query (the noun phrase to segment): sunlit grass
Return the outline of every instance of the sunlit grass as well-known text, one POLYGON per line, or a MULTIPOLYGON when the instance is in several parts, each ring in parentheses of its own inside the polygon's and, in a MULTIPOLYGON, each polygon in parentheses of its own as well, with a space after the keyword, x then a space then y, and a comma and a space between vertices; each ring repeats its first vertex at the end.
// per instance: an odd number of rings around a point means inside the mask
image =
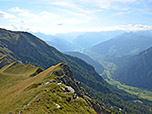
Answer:
POLYGON ((62 113, 71 114, 94 114, 96 113, 87 103, 83 98, 79 97, 75 99, 73 99, 73 97, 74 93, 68 92, 65 91, 65 86, 64 84, 50 83, 47 84, 45 83, 57 77, 55 75, 51 73, 55 70, 61 70, 61 68, 57 67, 60 65, 54 66, 53 66, 40 73, 35 76, 31 77, 30 75, 34 73, 39 68, 31 65, 26 65, 13 63, 4 67, 6 68, 2 70, 0 74, 0 92, 1 90, 0 99, 0 114, 12 114, 22 112, 22 114, 42 114, 51 113, 55 114, 59 113, 64 114, 62 113))

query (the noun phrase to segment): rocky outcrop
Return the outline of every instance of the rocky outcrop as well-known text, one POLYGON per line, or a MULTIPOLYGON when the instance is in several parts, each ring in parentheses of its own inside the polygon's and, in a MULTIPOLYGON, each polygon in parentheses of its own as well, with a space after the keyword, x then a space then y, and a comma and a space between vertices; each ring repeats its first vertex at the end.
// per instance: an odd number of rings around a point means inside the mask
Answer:
POLYGON ((74 77, 73 73, 68 65, 64 63, 59 63, 61 64, 56 65, 62 69, 52 72, 56 75, 59 76, 67 75, 65 76, 67 76, 73 80, 74 80, 74 77))
POLYGON ((105 110, 104 106, 103 108, 100 103, 93 99, 89 96, 88 96, 84 90, 80 85, 80 82, 75 81, 74 78, 73 74, 70 68, 67 64, 63 63, 61 63, 57 65, 57 67, 51 74, 55 75, 58 77, 55 80, 57 81, 55 82, 62 83, 73 88, 75 92, 75 95, 83 98, 90 106, 91 107, 98 113, 96 114, 111 114, 111 112, 107 112, 109 111, 105 110))
POLYGON ((72 72, 70 68, 67 64, 63 63, 61 63, 57 66, 61 68, 59 69, 54 71, 53 74, 60 77, 56 78, 57 81, 62 83, 68 86, 71 86, 75 91, 77 95, 83 97, 84 93, 83 89, 80 87, 80 83, 75 81, 74 82, 74 77, 72 72))

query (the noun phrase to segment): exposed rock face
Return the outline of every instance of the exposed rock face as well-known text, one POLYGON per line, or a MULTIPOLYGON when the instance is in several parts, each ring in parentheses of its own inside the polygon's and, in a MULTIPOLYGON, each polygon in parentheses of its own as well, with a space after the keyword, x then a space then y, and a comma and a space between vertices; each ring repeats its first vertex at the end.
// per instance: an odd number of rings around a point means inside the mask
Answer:
POLYGON ((53 72, 53 74, 59 76, 59 78, 57 78, 57 81, 61 82, 60 81, 64 84, 68 86, 71 86, 75 91, 77 95, 83 97, 84 93, 80 86, 79 82, 74 81, 74 77, 72 72, 70 68, 67 64, 63 63, 60 63, 59 66, 61 69, 53 72))
POLYGON ((99 102, 96 101, 89 96, 88 96, 84 90, 80 85, 80 82, 74 81, 74 77, 72 72, 70 68, 67 64, 63 63, 61 63, 57 65, 62 69, 58 69, 56 70, 51 74, 53 74, 60 77, 56 78, 56 81, 59 82, 60 82, 68 86, 70 86, 75 90, 75 94, 80 97, 81 97, 94 109, 97 113, 98 114, 110 114, 112 113, 107 111, 104 109, 105 108, 101 106, 99 102))
POLYGON ((59 66, 61 69, 58 71, 52 72, 55 74, 53 75, 61 76, 65 75, 72 79, 73 81, 74 79, 73 73, 68 65, 64 63, 60 63, 59 66))
POLYGON ((60 66, 63 70, 64 74, 69 77, 73 80, 74 80, 73 72, 71 70, 69 66, 63 63, 61 63, 60 66))

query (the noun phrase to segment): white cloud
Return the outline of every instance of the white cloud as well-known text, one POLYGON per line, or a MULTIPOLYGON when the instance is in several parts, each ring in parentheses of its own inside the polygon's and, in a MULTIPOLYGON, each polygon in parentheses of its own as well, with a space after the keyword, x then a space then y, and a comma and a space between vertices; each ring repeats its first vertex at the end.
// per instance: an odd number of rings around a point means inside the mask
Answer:
POLYGON ((112 3, 117 3, 115 2, 122 3, 132 3, 137 1, 135 0, 80 0, 82 3, 87 4, 91 4, 99 7, 105 9, 114 8, 114 9, 118 7, 119 6, 117 6, 112 3))
POLYGON ((56 15, 52 13, 50 13, 46 11, 42 11, 41 13, 40 11, 40 16, 42 16, 44 18, 56 18, 56 15))
POLYGON ((14 7, 10 9, 9 10, 9 11, 18 12, 26 12, 28 10, 22 9, 21 9, 18 7, 14 7))
POLYGON ((32 13, 27 10, 18 8, 19 7, 14 7, 16 8, 11 8, 11 11, 16 12, 17 12, 17 18, 13 19, 12 22, 18 23, 18 22, 29 24, 34 24, 34 25, 36 24, 40 26, 54 26, 59 24, 62 23, 63 25, 68 24, 77 24, 87 22, 90 18, 90 16, 89 16, 84 13, 82 13, 70 11, 64 9, 60 10, 63 12, 62 16, 59 14, 55 14, 45 11, 40 12, 37 14, 32 13))
POLYGON ((13 18, 15 18, 15 16, 6 12, 0 11, 0 17, 8 19, 13 18))
POLYGON ((77 26, 79 24, 83 24, 88 22, 88 19, 81 18, 83 19, 79 18, 79 19, 74 17, 73 18, 67 19, 61 19, 54 22, 55 24, 56 22, 56 26, 57 25, 61 23, 65 25, 70 25, 70 26, 72 25, 75 26, 73 25, 77 26))
POLYGON ((89 16, 85 15, 87 14, 77 12, 67 11, 69 10, 64 10, 61 12, 59 12, 63 15, 58 14, 54 14, 47 11, 42 11, 38 13, 33 13, 28 10, 24 9, 20 9, 19 7, 15 7, 8 10, 8 11, 13 13, 16 17, 12 19, 9 19, 10 25, 7 26, 7 28, 12 28, 10 29, 14 30, 32 31, 33 32, 40 31, 48 34, 49 33, 53 33, 62 32, 60 33, 67 31, 67 32, 70 31, 72 25, 73 29, 75 26, 86 23, 90 20, 89 16), (63 26, 58 26, 61 25, 63 26))
POLYGON ((25 24, 36 24, 47 23, 53 19, 56 18, 56 15, 48 12, 47 11, 43 11, 36 14, 35 13, 31 13, 31 12, 25 9, 21 9, 17 7, 13 8, 12 7, 9 11, 15 12, 16 16, 17 17, 11 20, 9 20, 13 23, 17 23, 20 24, 18 23, 25 24))
POLYGON ((112 27, 108 27, 100 28, 101 31, 101 29, 105 31, 114 30, 118 30, 131 31, 145 30, 152 30, 152 26, 144 25, 137 24, 135 25, 130 24, 126 25, 120 25, 112 27))
POLYGON ((59 2, 51 2, 48 4, 53 5, 62 6, 67 7, 76 8, 76 10, 79 6, 71 2, 70 3, 68 2, 63 1, 59 2))
POLYGON ((138 0, 110 0, 108 1, 117 2, 125 3, 130 2, 131 3, 136 1, 138 0))
MULTIPOLYGON (((71 2, 60 1, 62 2, 57 1, 59 2, 50 2, 49 4, 51 5, 62 6, 66 8, 71 8, 75 10, 75 12, 80 12, 86 14, 93 14, 93 13, 102 11, 104 11, 100 9, 90 10, 83 8, 85 6, 78 4, 77 4, 73 2, 69 1, 71 2)), ((62 7, 61 9, 63 9, 62 7)), ((69 11, 69 10, 68 9, 68 11, 69 11)))
POLYGON ((10 30, 17 31, 21 31, 34 32, 40 32, 40 29, 38 27, 29 25, 25 25, 15 24, 12 24, 10 25, 1 26, 0 24, 0 28, 4 28, 10 30))
MULTIPOLYGON (((40 12, 34 13, 31 11, 26 9, 22 9, 18 7, 14 7, 6 11, 9 11, 7 12, 0 11, 0 17, 7 18, 9 25, 6 27, 12 28, 12 30, 20 30, 36 32, 39 31, 47 34, 58 33, 71 32, 94 31, 98 31, 119 30, 141 30, 152 29, 152 27, 151 26, 143 25, 123 25, 104 27, 99 27, 102 26, 106 26, 106 24, 111 25, 108 23, 113 22, 112 25, 114 25, 116 21, 109 21, 106 17, 106 15, 104 11, 110 12, 110 16, 118 16, 129 13, 134 13, 134 11, 130 11, 124 7, 125 11, 123 10, 122 12, 122 9, 123 5, 122 5, 120 10, 116 10, 112 11, 111 10, 116 9, 119 9, 121 4, 128 3, 136 2, 136 0, 84 0, 76 0, 78 1, 70 0, 54 0, 56 1, 46 0, 49 1, 50 8, 46 11, 41 10, 40 12), (109 10, 105 10, 106 8, 108 9, 112 8, 111 9, 110 11, 109 10), (114 4, 117 3, 119 4, 114 4), (103 19, 102 17, 103 14, 103 19), (63 26, 58 26, 61 25, 63 26)), ((49 5, 46 1, 45 4, 49 5)), ((127 19, 126 22, 130 23, 127 19)), ((146 12, 149 10, 145 11, 146 12)))
POLYGON ((128 11, 126 12, 119 12, 114 14, 114 16, 118 16, 128 14, 132 13, 130 12, 132 11, 128 11))
POLYGON ((50 5, 60 6, 55 8, 55 9, 60 12, 62 16, 61 15, 59 20, 58 18, 56 22, 58 23, 62 23, 64 25, 69 24, 71 25, 76 24, 74 25, 78 24, 83 23, 81 24, 88 22, 94 18, 96 17, 95 14, 95 13, 103 11, 102 9, 89 9, 86 7, 84 5, 75 3, 73 0, 69 1, 71 0, 65 0, 61 1, 57 0, 58 1, 48 1, 50 5), (61 13, 62 12, 64 13, 61 13))
POLYGON ((19 16, 22 17, 27 17, 32 18, 36 16, 37 15, 35 15, 31 13, 27 10, 25 9, 21 9, 18 7, 14 7, 8 10, 14 12, 19 16))
MULTIPOLYGON (((15 30, 19 31, 19 30, 23 31, 36 32, 41 32, 45 34, 68 33, 66 32, 86 32, 101 31, 120 30, 130 31, 133 30, 148 30, 152 29, 152 26, 142 25, 123 25, 104 27, 89 27, 84 25, 88 23, 94 19, 89 15, 87 15, 87 13, 68 11, 69 10, 64 10, 60 13, 64 12, 62 16, 58 14, 54 14, 46 11, 42 11, 36 14, 29 11, 25 9, 21 9, 17 7, 14 8, 10 8, 12 9, 8 11, 10 11, 15 12, 15 16, 2 11, 0 11, 0 15, 2 12, 3 16, 2 14, 3 18, 5 14, 5 18, 9 18, 10 20, 13 24, 11 24, 7 26, 0 26, 7 29, 15 30), (65 16, 69 15, 68 16, 68 17, 65 16), (61 26, 58 25, 63 25, 61 26)), ((130 13, 128 12, 120 12, 115 15, 120 15, 124 13, 130 13)))
POLYGON ((7 2, 6 1, 8 2, 9 1, 20 1, 18 0, 0 0, 1 1, 7 2))
POLYGON ((0 27, 12 30, 21 31, 36 32, 40 32, 46 34, 53 34, 62 33, 77 32, 93 32, 108 31, 122 30, 127 31, 131 31, 146 30, 152 30, 152 26, 144 25, 130 25, 132 24, 125 25, 121 25, 108 27, 96 28, 84 28, 86 27, 78 28, 59 28, 61 27, 56 28, 44 27, 36 26, 28 25, 24 26, 16 24, 12 24, 14 25, 6 26, 0 26, 0 27))

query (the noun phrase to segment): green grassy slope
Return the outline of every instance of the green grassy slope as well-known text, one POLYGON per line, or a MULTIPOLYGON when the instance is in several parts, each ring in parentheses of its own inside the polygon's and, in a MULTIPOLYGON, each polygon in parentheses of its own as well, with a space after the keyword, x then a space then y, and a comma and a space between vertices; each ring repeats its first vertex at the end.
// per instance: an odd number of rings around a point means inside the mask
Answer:
MULTIPOLYGON (((4 66, 5 67, 1 68, 0 73, 0 92, 1 90, 0 99, 0 106, 1 108, 0 113, 7 113, 4 111, 9 111, 9 108, 14 108, 14 106, 18 105, 19 107, 19 105, 16 100, 15 102, 14 100, 15 103, 16 101, 15 105, 12 100, 12 99, 16 97, 22 90, 23 92, 22 88, 23 90, 28 84, 23 83, 32 77, 30 75, 36 72, 40 68, 30 65, 25 65, 18 63, 9 63, 11 64, 4 66)), ((22 98, 23 102, 25 101, 22 98)))
POLYGON ((53 74, 53 72, 58 72, 56 71, 60 70, 59 65, 55 66, 53 66, 42 72, 33 77, 29 76, 37 71, 38 67, 37 67, 30 65, 25 65, 17 63, 12 63, 4 67, 6 68, 0 74, 0 92, 1 90, 0 99, 0 113, 3 114, 21 113, 25 114, 29 114, 33 113, 36 114, 40 114, 44 113, 47 114, 52 113, 56 114, 61 113, 61 114, 65 113, 70 114, 96 114, 95 110, 90 106, 84 98, 77 96, 75 99, 74 96, 75 94, 67 89, 68 86, 65 85, 57 82, 49 82, 59 77, 53 74))
MULTIPOLYGON (((36 67, 32 65, 26 65, 15 62, 16 63, 11 63, 7 65, 6 65, 0 69, 0 90, 2 93, 5 92, 11 87, 29 78, 31 75, 36 73, 40 68, 36 67)), ((0 96, 2 97, 6 97, 2 94, 0 96)))

